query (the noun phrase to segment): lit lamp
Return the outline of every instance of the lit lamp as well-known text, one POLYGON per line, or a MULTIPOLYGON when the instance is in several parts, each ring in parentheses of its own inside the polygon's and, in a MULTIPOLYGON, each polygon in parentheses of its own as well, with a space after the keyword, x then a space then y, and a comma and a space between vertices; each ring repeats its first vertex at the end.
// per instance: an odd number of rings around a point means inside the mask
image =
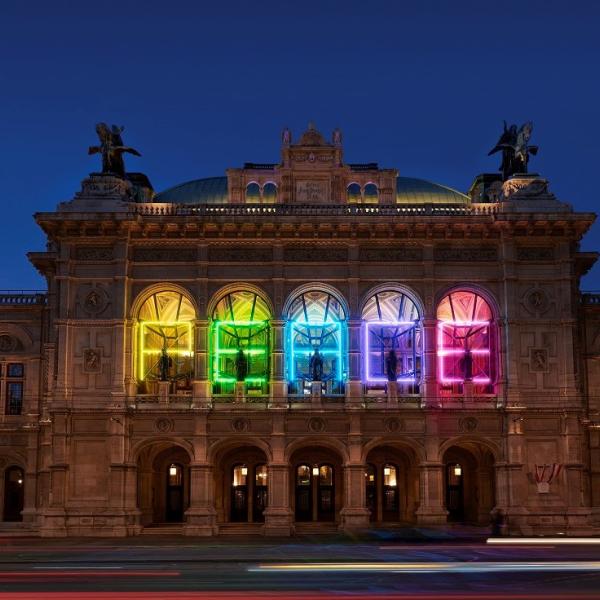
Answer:
POLYGON ((391 474, 391 470, 390 467, 385 467, 384 470, 384 474, 385 476, 389 476, 391 474))
POLYGON ((460 477, 462 474, 462 469, 460 464, 456 464, 454 467, 454 475, 458 477, 460 477))
POLYGON ((247 466, 242 466, 241 471, 242 476, 247 476, 248 472, 248 470, 247 466))
POLYGON ((319 476, 319 467, 315 465, 312 469, 312 475, 316 477, 319 476))
POLYGON ((23 482, 23 478, 22 480, 21 478, 17 480, 17 482, 20 486, 23 482))
POLYGON ((169 469, 169 474, 171 477, 175 477, 177 474, 177 468, 175 465, 171 465, 169 469))

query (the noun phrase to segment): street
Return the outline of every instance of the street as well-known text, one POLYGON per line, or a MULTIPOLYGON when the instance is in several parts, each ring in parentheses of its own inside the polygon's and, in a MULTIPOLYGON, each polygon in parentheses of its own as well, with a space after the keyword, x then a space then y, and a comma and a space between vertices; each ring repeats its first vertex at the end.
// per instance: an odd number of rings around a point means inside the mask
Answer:
POLYGON ((370 540, 317 536, 279 540, 240 538, 199 539, 144 536, 132 539, 76 539, 54 540, 30 538, 3 538, 0 553, 0 588, 3 597, 33 598, 45 597, 72 598, 218 598, 222 599, 264 597, 291 598, 343 597, 349 594, 353 599, 374 597, 397 598, 463 598, 600 598, 600 545, 562 545, 551 541, 533 546, 509 542, 500 546, 487 544, 484 539, 469 541, 405 541, 401 539, 370 540))

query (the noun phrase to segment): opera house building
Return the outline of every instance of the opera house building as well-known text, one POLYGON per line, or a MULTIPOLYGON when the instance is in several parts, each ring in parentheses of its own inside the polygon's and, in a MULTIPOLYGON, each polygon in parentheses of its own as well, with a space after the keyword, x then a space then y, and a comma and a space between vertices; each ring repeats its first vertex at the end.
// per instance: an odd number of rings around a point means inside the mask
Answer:
POLYGON ((46 249, 27 256, 47 281, 47 292, 0 294, 0 531, 19 530, 42 536, 131 536, 158 529, 195 537, 238 533, 272 536, 403 527, 443 528, 452 523, 488 526, 494 512, 503 511, 507 535, 600 534, 600 296, 580 292, 579 280, 597 260, 597 253, 579 251, 579 243, 595 219, 555 197, 543 176, 530 173, 477 175, 467 194, 370 163, 345 163, 340 131, 326 138, 312 126, 296 139, 285 129, 279 162, 228 169, 224 175, 190 181, 156 193, 146 175, 118 170, 119 146, 103 145, 103 171, 89 175, 72 199, 34 217, 48 239, 46 249))

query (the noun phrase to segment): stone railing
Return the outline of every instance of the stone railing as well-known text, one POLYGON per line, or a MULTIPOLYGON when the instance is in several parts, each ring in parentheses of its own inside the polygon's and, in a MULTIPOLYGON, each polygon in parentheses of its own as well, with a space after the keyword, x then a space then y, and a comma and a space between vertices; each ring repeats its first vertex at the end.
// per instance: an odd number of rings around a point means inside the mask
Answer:
POLYGON ((600 306, 600 292, 583 292, 581 295, 581 302, 583 305, 600 306))
POLYGON ((0 305, 12 306, 13 305, 45 305, 47 301, 47 296, 45 292, 37 291, 21 291, 7 290, 5 291, 0 291, 0 305))
POLYGON ((324 395, 317 399, 308 396, 289 396, 278 398, 267 396, 247 396, 239 399, 232 395, 213 395, 208 401, 187 395, 170 395, 164 398, 154 394, 139 394, 128 401, 129 407, 138 410, 175 410, 199 408, 218 410, 244 409, 251 410, 268 409, 272 407, 302 410, 311 408, 339 410, 346 405, 368 409, 417 409, 421 408, 450 409, 479 409, 502 408, 503 404, 496 395, 475 396, 467 398, 463 396, 449 396, 429 398, 418 395, 399 395, 396 399, 391 401, 385 396, 365 396, 354 400, 348 400, 342 395, 332 396, 324 395))
POLYGON ((131 208, 134 213, 146 216, 194 216, 205 217, 228 216, 361 216, 369 217, 410 216, 451 216, 474 215, 491 215, 498 212, 498 204, 445 205, 431 204, 405 205, 392 205, 388 206, 364 204, 338 205, 266 204, 250 204, 190 205, 159 203, 132 203, 131 208))

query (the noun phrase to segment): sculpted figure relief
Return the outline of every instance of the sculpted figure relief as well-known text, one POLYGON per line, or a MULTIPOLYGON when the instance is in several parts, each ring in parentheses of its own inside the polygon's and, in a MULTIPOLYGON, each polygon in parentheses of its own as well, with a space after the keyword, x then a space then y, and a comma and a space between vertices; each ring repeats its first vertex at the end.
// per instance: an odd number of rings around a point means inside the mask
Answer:
POLYGON ((88 155, 99 153, 102 155, 102 174, 111 174, 123 178, 125 175, 125 169, 123 157, 123 153, 129 153, 138 156, 142 156, 139 152, 133 148, 124 145, 121 135, 125 127, 113 125, 111 129, 106 123, 100 123, 96 125, 96 131, 100 141, 100 145, 88 147, 88 155))

